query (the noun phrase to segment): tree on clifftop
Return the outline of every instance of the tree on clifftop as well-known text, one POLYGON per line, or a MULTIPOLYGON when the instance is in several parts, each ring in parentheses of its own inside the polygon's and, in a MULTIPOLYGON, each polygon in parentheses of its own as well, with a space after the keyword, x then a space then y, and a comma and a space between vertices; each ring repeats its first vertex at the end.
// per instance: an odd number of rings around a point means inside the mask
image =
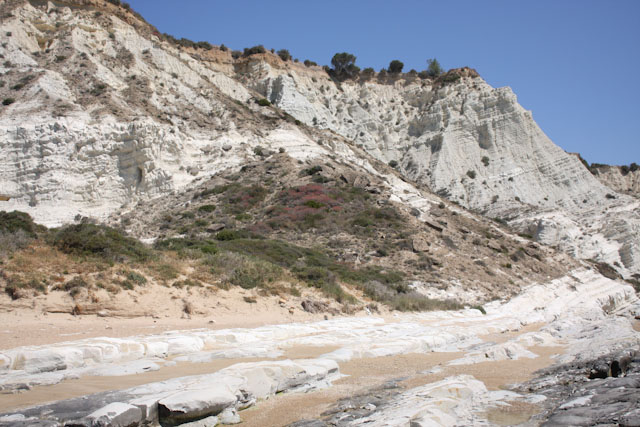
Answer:
POLYGON ((443 70, 440 65, 436 58, 432 58, 434 59, 429 59, 427 60, 428 66, 427 72, 429 76, 434 77, 436 77, 443 73, 443 70))
POLYGON ((397 60, 394 60, 390 62, 388 69, 389 73, 398 74, 396 73, 401 73, 404 66, 404 65, 401 61, 397 60))
POLYGON ((332 57, 331 63, 333 67, 333 71, 336 77, 352 77, 357 74, 361 70, 355 64, 356 59, 355 55, 345 52, 341 53, 337 53, 332 57))

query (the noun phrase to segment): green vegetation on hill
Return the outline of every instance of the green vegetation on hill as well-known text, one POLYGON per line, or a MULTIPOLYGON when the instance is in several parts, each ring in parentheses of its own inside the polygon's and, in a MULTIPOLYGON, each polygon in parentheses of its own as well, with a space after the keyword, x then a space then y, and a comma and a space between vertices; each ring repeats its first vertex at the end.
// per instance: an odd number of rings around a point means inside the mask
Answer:
MULTIPOLYGON (((268 238, 254 232, 242 229, 225 229, 216 233, 214 239, 194 237, 176 237, 158 240, 152 248, 118 230, 107 226, 88 223, 82 223, 49 230, 34 223, 28 214, 21 212, 0 212, 0 234, 11 237, 18 232, 30 237, 29 243, 38 242, 49 253, 56 250, 73 257, 83 271, 102 271, 110 265, 121 265, 111 285, 97 284, 115 289, 130 289, 147 284, 147 277, 130 268, 141 268, 148 275, 171 283, 175 286, 203 286, 201 281, 188 278, 180 280, 174 268, 159 261, 166 252, 185 260, 191 260, 213 278, 218 278, 218 286, 232 285, 248 289, 260 288, 270 292, 280 292, 283 288, 277 283, 293 281, 319 289, 326 296, 342 303, 357 303, 357 299, 342 286, 347 284, 363 292, 367 297, 399 310, 416 310, 434 308, 458 308, 450 302, 440 303, 410 292, 405 283, 405 273, 376 266, 368 266, 357 268, 335 259, 325 247, 307 248, 278 239, 268 238)), ((25 292, 45 293, 52 282, 45 272, 35 270, 26 275, 6 273, 0 274, 0 282, 4 281, 5 292, 15 299, 25 296, 25 292)), ((250 207, 265 196, 263 187, 230 185, 215 190, 228 205, 224 208, 234 212, 238 206, 250 207)), ((387 208, 376 210, 366 210, 356 215, 356 227, 369 227, 397 220, 397 213, 387 208)), ((74 297, 83 289, 89 289, 93 286, 85 275, 79 274, 56 288, 69 292, 74 297)), ((285 292, 298 293, 296 286, 290 286, 285 292)), ((23 247, 13 247, 13 253, 17 254, 23 247)), ((351 200, 358 200, 358 195, 350 194, 351 200)))
POLYGON ((112 262, 132 261, 139 262, 148 260, 152 255, 150 250, 138 240, 127 236, 121 231, 106 226, 86 223, 66 226, 52 231, 50 240, 53 246, 66 253, 100 258, 112 262))

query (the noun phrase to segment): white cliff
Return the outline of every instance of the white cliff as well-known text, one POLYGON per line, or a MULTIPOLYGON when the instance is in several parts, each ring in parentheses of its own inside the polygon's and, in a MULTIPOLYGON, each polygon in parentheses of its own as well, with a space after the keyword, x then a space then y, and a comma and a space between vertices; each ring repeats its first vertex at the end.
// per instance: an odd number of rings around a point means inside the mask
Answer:
POLYGON ((444 84, 407 77, 392 83, 346 81, 337 86, 319 72, 303 73, 256 63, 251 69, 254 86, 278 106, 308 125, 327 128, 348 138, 382 162, 396 162, 404 175, 459 204, 489 216, 502 218, 545 243, 558 246, 579 258, 593 258, 615 265, 623 273, 637 273, 640 266, 640 235, 638 231, 640 215, 636 201, 607 187, 595 178, 576 156, 567 153, 553 143, 536 124, 531 113, 520 106, 510 88, 492 88, 472 70, 462 69, 454 72, 461 76, 456 82, 444 84))
POLYGON ((323 155, 349 156, 346 161, 372 171, 369 159, 353 150, 345 140, 384 162, 396 161, 401 174, 458 203, 492 217, 500 217, 546 244, 556 245, 579 258, 596 259, 613 265, 626 276, 640 272, 640 213, 637 200, 619 194, 599 182, 575 156, 569 155, 550 141, 508 88, 492 88, 470 69, 457 70, 458 80, 446 83, 406 75, 383 83, 376 81, 334 83, 321 68, 283 61, 267 53, 233 61, 229 52, 181 49, 164 40, 130 14, 97 13, 93 7, 100 2, 86 0, 88 8, 33 6, 28 2, 13 2, 2 6, 7 12, 0 22, 0 31, 10 35, 0 47, 3 56, 1 98, 15 98, 15 102, 0 109, 0 194, 11 197, 0 208, 25 210, 47 226, 72 221, 77 215, 103 218, 120 209, 132 209, 138 201, 165 195, 225 169, 241 166, 258 145, 287 146, 300 159, 307 154, 296 146, 327 141, 323 155), (254 103, 261 96, 315 131, 302 127, 296 133, 281 111, 254 103))

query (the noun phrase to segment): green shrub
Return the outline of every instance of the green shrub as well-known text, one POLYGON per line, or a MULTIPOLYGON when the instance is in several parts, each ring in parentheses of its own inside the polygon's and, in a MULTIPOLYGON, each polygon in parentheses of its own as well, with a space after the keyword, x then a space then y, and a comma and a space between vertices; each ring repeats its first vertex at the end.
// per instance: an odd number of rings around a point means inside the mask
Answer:
POLYGON ((266 53, 266 51, 263 45, 258 45, 250 48, 245 48, 243 54, 243 56, 247 57, 256 54, 266 53))
POLYGON ((428 59, 427 62, 428 66, 427 70, 427 74, 431 77, 436 77, 442 74, 443 70, 440 65, 436 58, 432 58, 434 59, 428 59))
POLYGON ((128 271, 126 275, 127 280, 139 285, 143 285, 147 283, 147 278, 142 275, 134 271, 128 271))
POLYGON ((393 309, 400 311, 422 311, 445 310, 458 310, 464 308, 461 304, 452 300, 437 300, 428 298, 418 294, 408 294, 406 295, 397 295, 392 301, 388 303, 393 309))
POLYGON ((271 284, 280 279, 284 273, 282 268, 275 264, 253 256, 235 252, 222 252, 207 257, 203 260, 204 264, 211 267, 211 272, 223 277, 225 281, 227 281, 233 285, 248 289, 257 287, 262 288, 267 288, 271 284))
POLYGON ((355 64, 356 59, 355 55, 345 52, 340 53, 336 53, 333 57, 331 61, 333 68, 332 72, 336 77, 341 78, 351 78, 355 76, 359 73, 360 69, 355 64))
POLYGON ((107 89, 108 86, 106 84, 100 83, 94 86, 90 92, 91 94, 95 96, 99 96, 103 94, 107 89))
POLYGON ((164 263, 153 266, 153 271, 156 273, 155 277, 165 281, 174 279, 178 277, 179 273, 172 265, 164 263))
POLYGON ((205 41, 200 41, 196 43, 195 42, 195 47, 199 49, 210 50, 214 49, 213 48, 213 47, 209 42, 205 41))
POLYGON ((224 193, 222 202, 225 203, 224 209, 228 212, 234 214, 243 213, 254 207, 266 197, 267 191, 265 188, 258 184, 242 187, 236 184, 227 186, 227 189, 224 193), (233 189, 233 191, 229 191, 228 189, 233 189))
POLYGON ((490 161, 489 157, 485 156, 483 156, 481 160, 484 165, 484 166, 488 166, 490 162, 490 161))
POLYGON ((397 60, 392 60, 389 65, 388 70, 389 73, 396 74, 401 73, 404 66, 404 65, 401 61, 397 60))
POLYGON ((270 106, 271 104, 272 103, 268 100, 264 98, 257 100, 258 105, 263 106, 270 106))
POLYGON ((277 55, 281 58, 280 59, 286 62, 291 60, 291 56, 289 51, 286 49, 282 49, 277 51, 277 55))
POLYGON ((248 221, 252 219, 252 217, 250 214, 246 213, 240 213, 236 215, 235 218, 238 221, 248 221))
POLYGON ((389 161, 388 165, 393 168, 395 169, 398 165, 398 162, 396 160, 393 160, 389 161))
POLYGON ((199 256, 203 256, 206 254, 217 254, 218 249, 214 241, 204 239, 182 238, 171 238, 167 239, 159 240, 154 244, 155 249, 166 250, 173 250, 181 254, 187 254, 187 250, 199 256))
POLYGON ((46 231, 46 228, 35 223, 28 213, 17 211, 10 212, 0 211, 0 232, 10 233, 12 234, 17 232, 20 230, 30 237, 36 237, 37 233, 46 231))
POLYGON ((15 300, 25 296, 23 290, 31 290, 37 293, 43 293, 47 291, 46 284, 39 280, 34 279, 28 280, 24 280, 16 276, 10 276, 6 278, 5 293, 15 300))
POLYGON ((305 206, 315 209, 319 209, 323 207, 324 205, 321 203, 317 201, 313 200, 309 200, 305 202, 304 205, 305 206))
POLYGON ((197 287, 201 287, 203 286, 201 282, 197 281, 198 280, 184 279, 186 280, 177 281, 172 284, 173 287, 180 289, 184 288, 197 287))
POLYGON ((452 83, 457 81, 461 78, 460 75, 452 72, 449 72, 441 78, 441 81, 445 83, 452 83))
POLYGON ((193 199, 201 198, 206 197, 213 194, 214 195, 222 194, 234 186, 231 184, 229 185, 225 185, 217 186, 212 188, 206 189, 198 193, 194 194, 193 199))
POLYGON ((468 170, 466 173, 467 176, 472 179, 475 179, 476 175, 476 172, 472 170, 468 170))
POLYGON ((89 287, 89 285, 83 277, 79 276, 75 276, 74 278, 64 284, 62 287, 63 290, 69 292, 69 290, 72 296, 77 295, 80 289, 89 287))
POLYGON ((66 226, 54 232, 51 239, 53 245, 64 252, 84 256, 98 257, 112 262, 128 260, 141 262, 148 260, 151 256, 151 251, 137 240, 127 236, 122 232, 107 226, 91 224, 79 224, 66 226))
POLYGON ((240 239, 250 239, 252 238, 257 239, 261 239, 262 237, 250 232, 246 230, 232 230, 226 229, 221 231, 216 234, 216 240, 221 241, 228 241, 240 239))
POLYGON ((249 289, 257 287, 264 287, 269 284, 274 282, 280 278, 282 274, 282 269, 279 267, 273 264, 259 260, 253 260, 246 257, 245 261, 235 268, 229 280, 234 285, 239 286, 245 289, 249 289))
POLYGON ((208 213, 215 211, 216 207, 215 205, 207 204, 206 205, 202 205, 198 207, 198 211, 208 213))
POLYGON ((311 176, 322 171, 323 170, 321 166, 315 165, 317 166, 310 167, 312 168, 303 169, 300 173, 301 176, 311 176))
POLYGON ((356 217, 351 221, 352 225, 363 227, 368 227, 380 225, 385 227, 398 225, 400 217, 393 207, 385 207, 383 208, 373 208, 365 210, 356 215, 356 217))
POLYGON ((369 67, 366 68, 361 71, 361 79, 365 80, 365 81, 370 79, 375 75, 375 71, 373 68, 369 67))
POLYGON ((318 64, 316 62, 306 59, 305 58, 304 62, 303 62, 306 67, 317 66, 318 64))

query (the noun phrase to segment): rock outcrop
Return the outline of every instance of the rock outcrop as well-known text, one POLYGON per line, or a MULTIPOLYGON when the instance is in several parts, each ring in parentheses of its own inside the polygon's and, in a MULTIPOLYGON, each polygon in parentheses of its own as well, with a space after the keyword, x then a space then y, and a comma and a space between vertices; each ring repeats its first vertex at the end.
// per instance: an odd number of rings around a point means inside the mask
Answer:
POLYGON ((473 74, 448 84, 399 77, 394 83, 364 82, 343 82, 339 86, 313 73, 301 74, 256 63, 251 71, 254 87, 281 108, 309 125, 329 129, 346 137, 381 161, 394 163, 405 176, 462 205, 491 217, 503 218, 524 232, 547 244, 558 246, 579 258, 594 258, 616 266, 626 275, 638 271, 640 259, 639 234, 640 214, 635 200, 619 194, 596 179, 576 156, 567 153, 552 142, 536 124, 531 113, 520 106, 514 93, 508 88, 493 88, 473 74))
POLYGON ((631 167, 627 166, 619 166, 599 165, 591 165, 590 170, 598 180, 608 187, 621 194, 626 194, 637 197, 640 197, 640 170, 636 165, 632 164, 631 167))
POLYGON ((566 153, 550 141, 508 88, 492 88, 471 69, 452 70, 446 79, 423 79, 410 74, 366 81, 334 82, 322 68, 283 61, 269 53, 234 59, 228 51, 182 48, 167 41, 134 14, 97 1, 83 1, 81 7, 14 1, 2 5, 1 31, 11 35, 0 48, 4 86, 0 87, 0 97, 14 101, 0 110, 0 182, 3 196, 2 209, 24 209, 46 225, 58 225, 83 215, 103 218, 119 209, 132 209, 138 201, 170 194, 223 169, 240 167, 258 146, 289 147, 302 159, 306 152, 294 148, 310 140, 331 148, 332 154, 370 171, 371 158, 351 149, 355 145, 382 162, 392 162, 405 177, 453 201, 491 217, 499 217, 547 244, 558 246, 575 256, 609 263, 626 276, 640 272, 640 214, 637 200, 620 194, 600 183, 575 156, 566 153), (280 110, 254 102, 265 97, 280 110), (294 123, 301 126, 298 133, 289 132, 294 123))

